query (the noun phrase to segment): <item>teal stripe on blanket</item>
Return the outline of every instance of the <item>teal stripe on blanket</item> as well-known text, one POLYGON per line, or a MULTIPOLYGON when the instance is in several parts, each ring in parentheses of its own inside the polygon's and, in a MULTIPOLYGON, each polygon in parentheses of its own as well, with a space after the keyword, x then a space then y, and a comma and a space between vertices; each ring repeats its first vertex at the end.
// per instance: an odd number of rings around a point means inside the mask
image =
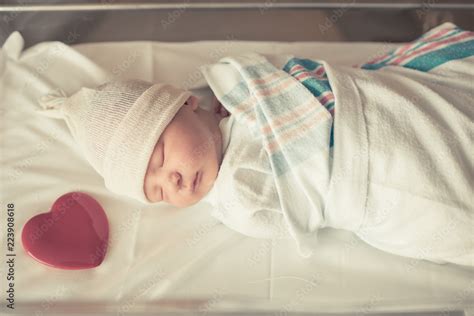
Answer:
POLYGON ((471 41, 456 44, 447 47, 424 55, 416 58, 405 64, 402 66, 409 68, 421 71, 427 72, 438 66, 450 61, 464 58, 469 57, 474 55, 474 40, 469 40, 471 41))
POLYGON ((291 58, 283 68, 284 72, 290 73, 291 68, 297 65, 304 67, 305 69, 309 71, 313 71, 315 69, 319 66, 321 66, 321 64, 312 60, 308 59, 295 58, 291 58))
POLYGON ((332 90, 328 80, 320 80, 313 78, 309 78, 302 81, 302 83, 311 93, 317 97, 321 96, 322 94, 332 90))
MULTIPOLYGON (((364 64, 361 68, 368 70, 377 70, 387 66, 404 67, 425 72, 427 72, 447 62, 469 57, 474 55, 474 40, 470 40, 468 41, 454 44, 441 49, 424 54, 417 57, 406 63, 391 65, 385 62, 373 64, 364 64)), ((403 56, 401 55, 396 57, 403 56)))
POLYGON ((234 107, 248 99, 250 94, 246 84, 244 84, 246 83, 241 81, 229 92, 223 97, 224 104, 234 107))
POLYGON ((456 29, 449 32, 441 37, 429 40, 426 40, 426 38, 432 35, 431 32, 425 34, 410 44, 406 45, 414 46, 406 50, 401 53, 397 52, 405 47, 404 45, 400 48, 395 49, 386 54, 386 56, 381 62, 375 63, 376 67, 371 67, 367 64, 362 66, 361 68, 366 69, 378 69, 385 66, 389 66, 388 63, 390 63, 392 60, 408 54, 412 53, 416 50, 430 44, 441 41, 450 37, 458 34, 464 31, 456 27, 456 29), (415 45, 416 42, 420 42, 415 45))
MULTIPOLYGON (((322 104, 327 110, 333 110, 335 107, 335 102, 329 102, 323 103, 320 97, 323 94, 330 92, 332 93, 332 89, 330 84, 325 72, 324 73, 323 77, 327 79, 320 79, 311 74, 312 76, 300 81, 322 104)), ((297 76, 305 72, 309 72, 313 71, 320 66, 324 68, 322 64, 312 60, 306 59, 296 58, 292 58, 287 62, 283 68, 284 71, 288 73, 294 77, 298 80, 297 76), (295 72, 291 71, 294 66, 304 67, 303 69, 295 72)), ((334 143, 334 126, 332 123, 329 144, 330 147, 333 147, 334 143)))
MULTIPOLYGON (((310 128, 304 132, 304 136, 293 140, 289 143, 280 146, 280 150, 276 151, 270 155, 270 159, 273 163, 273 167, 276 175, 281 176, 300 163, 304 161, 314 152, 323 152, 329 150, 326 132, 333 121, 324 120, 315 124, 310 124, 310 128)), ((306 121, 308 116, 300 116, 297 120, 293 120, 291 125, 286 124, 282 127, 274 129, 271 135, 268 135, 263 141, 267 143, 276 139, 282 139, 281 134, 290 129, 299 129, 301 125, 306 121)), ((269 112, 264 113, 267 109, 272 109, 272 103, 275 99, 273 97, 273 101, 269 100, 262 100, 262 111, 258 111, 257 118, 262 126, 268 123, 267 117, 269 112)), ((327 111, 322 107, 318 107, 313 111, 327 111)), ((272 117, 271 113, 269 116, 272 117)))
POLYGON ((297 163, 305 160, 300 157, 307 157, 309 150, 314 152, 319 151, 323 152, 329 150, 324 135, 324 131, 328 128, 327 124, 332 124, 328 121, 323 123, 325 125, 313 125, 311 129, 308 133, 312 138, 303 137, 293 141, 290 148, 283 146, 283 151, 279 151, 271 155, 271 160, 273 161, 275 169, 275 173, 279 176, 284 174, 291 169, 286 158, 292 156, 291 163, 297 163))

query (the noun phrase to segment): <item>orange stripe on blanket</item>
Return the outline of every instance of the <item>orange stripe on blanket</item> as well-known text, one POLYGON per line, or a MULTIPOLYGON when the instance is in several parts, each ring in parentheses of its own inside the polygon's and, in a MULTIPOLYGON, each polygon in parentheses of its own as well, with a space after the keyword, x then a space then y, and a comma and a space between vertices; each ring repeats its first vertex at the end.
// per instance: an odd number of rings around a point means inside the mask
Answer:
POLYGON ((291 88, 296 85, 300 84, 297 80, 291 77, 289 77, 282 81, 282 83, 274 87, 255 91, 255 96, 265 97, 278 94, 282 94, 283 93, 285 89, 291 88))
POLYGON ((233 113, 236 115, 242 116, 246 116, 251 122, 255 122, 256 118, 254 114, 254 105, 256 101, 256 97, 254 96, 250 96, 250 97, 246 99, 235 107, 233 113))
POLYGON ((306 68, 305 68, 298 64, 297 64, 293 66, 292 66, 290 70, 290 72, 293 76, 294 74, 295 73, 299 71, 306 71, 306 68))
POLYGON ((303 81, 308 78, 313 78, 315 77, 311 74, 307 72, 302 72, 302 73, 295 75, 295 79, 296 77, 299 81, 303 81))
POLYGON ((320 65, 314 70, 313 71, 313 72, 316 76, 323 77, 325 73, 325 70, 323 66, 321 65, 320 65))
POLYGON ((310 114, 312 110, 316 107, 322 107, 318 101, 314 99, 309 99, 308 101, 296 107, 289 113, 284 113, 277 117, 272 117, 271 121, 272 123, 271 125, 267 123, 262 127, 262 131, 265 137, 278 129, 282 126, 294 123, 296 121, 301 117, 310 114))
POLYGON ((258 88, 259 85, 266 84, 271 84, 273 80, 274 81, 281 78, 283 76, 278 72, 274 72, 267 75, 263 76, 259 78, 253 79, 248 81, 249 85, 258 88))
POLYGON ((330 101, 334 100, 334 96, 333 96, 332 92, 327 92, 329 93, 321 98, 321 97, 320 95, 320 100, 319 100, 324 106, 330 101))
POLYGON ((268 143, 268 149, 271 155, 279 151, 281 151, 281 146, 285 145, 290 142, 296 139, 301 135, 301 129, 309 130, 310 129, 320 122, 331 117, 329 113, 325 111, 320 111, 315 116, 310 119, 310 121, 296 126, 296 127, 291 130, 286 131, 277 138, 282 141, 279 142, 275 139, 268 143))

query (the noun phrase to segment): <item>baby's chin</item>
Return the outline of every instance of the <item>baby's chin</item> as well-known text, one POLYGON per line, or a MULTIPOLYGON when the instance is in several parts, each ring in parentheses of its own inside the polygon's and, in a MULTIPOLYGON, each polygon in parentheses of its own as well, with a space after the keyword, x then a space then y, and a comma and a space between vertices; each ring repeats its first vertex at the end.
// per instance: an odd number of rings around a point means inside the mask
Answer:
POLYGON ((201 201, 206 195, 209 191, 208 189, 207 192, 203 193, 199 192, 194 195, 193 196, 191 200, 183 201, 179 201, 175 203, 172 203, 172 205, 177 207, 182 208, 189 207, 194 205, 201 201))

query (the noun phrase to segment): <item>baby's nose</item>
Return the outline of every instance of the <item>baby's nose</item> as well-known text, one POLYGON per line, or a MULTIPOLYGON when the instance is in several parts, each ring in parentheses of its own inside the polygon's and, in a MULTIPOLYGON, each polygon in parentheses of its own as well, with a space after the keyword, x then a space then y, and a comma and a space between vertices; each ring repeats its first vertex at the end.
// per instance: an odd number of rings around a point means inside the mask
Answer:
POLYGON ((184 179, 184 178, 180 172, 176 171, 170 173, 170 181, 176 189, 176 190, 180 190, 187 189, 188 191, 192 191, 193 179, 187 179, 189 180, 184 179))
POLYGON ((182 181, 182 177, 180 173, 176 171, 170 173, 170 181, 176 189, 179 189, 181 186, 182 181))

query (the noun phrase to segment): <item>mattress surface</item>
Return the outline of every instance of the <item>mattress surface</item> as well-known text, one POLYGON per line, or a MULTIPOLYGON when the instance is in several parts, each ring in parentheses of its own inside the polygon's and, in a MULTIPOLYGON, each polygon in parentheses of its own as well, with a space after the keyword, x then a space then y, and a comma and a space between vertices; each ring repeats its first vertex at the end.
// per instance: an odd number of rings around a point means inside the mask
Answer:
MULTIPOLYGON (((65 68, 70 54, 65 50, 51 57, 47 52, 54 43, 42 43, 21 52, 21 43, 10 42, 8 50, 4 47, 1 56, 2 81, 0 143, 1 153, 1 204, 14 203, 16 236, 15 289, 17 304, 35 304, 44 313, 53 304, 106 303, 123 309, 161 299, 184 299, 191 303, 203 299, 208 310, 239 307, 228 302, 245 302, 246 306, 264 306, 282 311, 360 311, 453 308, 462 308, 473 304, 474 286, 474 271, 450 264, 443 265, 410 259, 384 253, 365 244, 352 233, 340 230, 323 229, 317 254, 309 259, 300 258, 291 240, 270 241, 245 237, 225 227, 210 216, 209 204, 202 202, 186 209, 178 209, 167 205, 144 206, 129 199, 116 196, 105 189, 102 179, 87 162, 73 141, 64 122, 36 115, 36 98, 45 91, 43 81, 71 92, 83 85, 94 81, 87 69, 65 68), (54 199, 69 191, 83 191, 94 197, 104 208, 110 223, 110 245, 104 262, 96 269, 72 271, 55 269, 38 263, 26 254, 20 243, 21 230, 26 221, 34 215, 48 211, 54 199)), ((252 51, 270 54, 286 53, 350 65, 357 64, 382 54, 397 45, 384 43, 295 43, 219 41, 182 43, 133 42, 80 44, 73 49, 102 67, 114 78, 138 78, 151 81, 162 81, 188 88, 199 86, 203 82, 197 66, 231 54, 252 51)), ((1 297, 5 302, 6 284, 2 282, 1 297)), ((2 211, 1 226, 6 228, 6 217, 2 211)), ((4 263, 1 267, 2 277, 7 268, 4 263)), ((2 245, 6 244, 6 236, 2 233, 2 245)))

